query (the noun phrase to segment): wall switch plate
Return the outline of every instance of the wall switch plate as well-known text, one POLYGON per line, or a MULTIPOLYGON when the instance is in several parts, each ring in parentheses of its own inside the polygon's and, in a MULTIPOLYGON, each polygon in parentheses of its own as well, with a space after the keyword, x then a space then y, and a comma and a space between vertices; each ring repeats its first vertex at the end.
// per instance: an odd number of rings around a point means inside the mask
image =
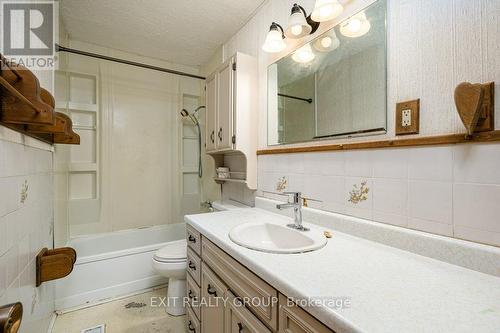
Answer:
POLYGON ((419 118, 420 100, 407 101, 401 103, 397 103, 396 110, 396 127, 395 131, 396 135, 419 134, 419 118))

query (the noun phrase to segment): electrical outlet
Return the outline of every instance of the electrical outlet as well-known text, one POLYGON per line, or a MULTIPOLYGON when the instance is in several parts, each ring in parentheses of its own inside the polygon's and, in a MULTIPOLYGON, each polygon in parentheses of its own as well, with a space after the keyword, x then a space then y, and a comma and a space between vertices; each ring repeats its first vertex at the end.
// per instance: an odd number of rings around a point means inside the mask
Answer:
POLYGON ((397 104, 396 111, 396 135, 417 134, 419 133, 419 116, 420 100, 414 100, 412 101, 403 102, 397 104))
POLYGON ((404 127, 408 127, 411 126, 411 109, 406 109, 402 111, 402 121, 401 125, 404 127))

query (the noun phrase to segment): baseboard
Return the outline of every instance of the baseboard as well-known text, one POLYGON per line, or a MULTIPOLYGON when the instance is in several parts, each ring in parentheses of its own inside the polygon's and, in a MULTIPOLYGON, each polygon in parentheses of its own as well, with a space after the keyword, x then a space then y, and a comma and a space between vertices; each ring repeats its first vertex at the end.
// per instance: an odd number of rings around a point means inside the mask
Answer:
POLYGON ((122 297, 126 296, 162 285, 167 284, 168 279, 157 275, 138 280, 129 282, 122 284, 99 289, 60 299, 56 299, 55 304, 56 311, 59 313, 64 313, 74 311, 81 308, 92 306, 122 297))

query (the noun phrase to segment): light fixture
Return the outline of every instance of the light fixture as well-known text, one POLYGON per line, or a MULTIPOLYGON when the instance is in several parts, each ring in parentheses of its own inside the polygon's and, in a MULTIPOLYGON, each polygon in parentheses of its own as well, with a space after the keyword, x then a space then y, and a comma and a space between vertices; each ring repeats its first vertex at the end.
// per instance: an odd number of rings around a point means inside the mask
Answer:
POLYGON ((315 55, 309 43, 303 46, 297 50, 293 53, 292 58, 295 62, 302 63, 308 63, 315 59, 315 55))
POLYGON ((284 41, 284 33, 283 29, 278 23, 272 22, 268 33, 266 37, 265 42, 262 47, 265 52, 272 53, 276 53, 280 52, 286 48, 286 45, 284 41))
POLYGON ((340 27, 340 31, 344 36, 354 38, 362 36, 366 34, 371 28, 371 23, 367 18, 365 12, 360 12, 341 24, 340 27))
POLYGON ((311 34, 313 28, 307 21, 307 15, 303 7, 296 4, 294 4, 291 10, 291 14, 290 16, 287 30, 285 32, 285 36, 289 38, 294 39, 300 38, 305 36, 311 34))
POLYGON ((334 29, 331 29, 330 31, 314 41, 313 45, 315 49, 321 52, 328 52, 332 51, 336 49, 340 46, 340 41, 337 36, 334 29))
POLYGON ((343 7, 338 0, 316 0, 314 9, 311 15, 311 20, 318 22, 323 22, 332 20, 340 15, 343 11, 343 7))

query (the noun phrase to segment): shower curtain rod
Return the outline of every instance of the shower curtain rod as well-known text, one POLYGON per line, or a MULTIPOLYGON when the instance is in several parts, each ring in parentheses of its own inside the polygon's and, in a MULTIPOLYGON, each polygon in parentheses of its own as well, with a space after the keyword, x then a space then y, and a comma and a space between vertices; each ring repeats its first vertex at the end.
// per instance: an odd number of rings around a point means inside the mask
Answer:
POLYGON ((57 52, 66 52, 105 60, 124 64, 139 67, 166 73, 188 77, 203 80, 207 79, 205 77, 179 71, 164 68, 132 61, 111 57, 89 52, 79 50, 65 47, 55 43, 55 48, 57 52))

